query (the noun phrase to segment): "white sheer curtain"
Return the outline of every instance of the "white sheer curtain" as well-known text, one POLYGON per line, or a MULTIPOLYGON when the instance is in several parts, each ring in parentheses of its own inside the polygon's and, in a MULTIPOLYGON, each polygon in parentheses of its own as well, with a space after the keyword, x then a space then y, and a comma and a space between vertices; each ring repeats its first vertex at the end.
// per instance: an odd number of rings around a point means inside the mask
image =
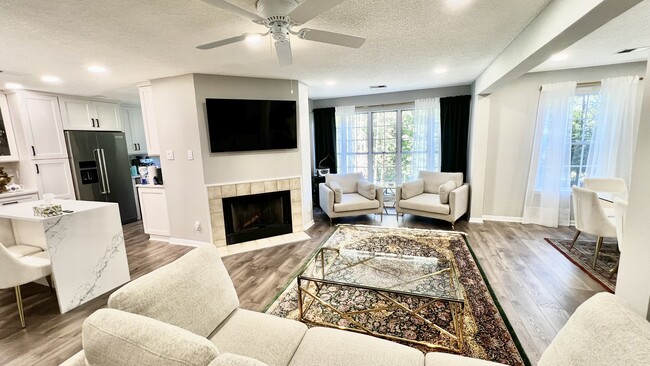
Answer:
POLYGON ((410 172, 413 176, 407 178, 412 179, 416 178, 420 170, 440 171, 440 151, 441 147, 440 116, 440 98, 415 99, 414 120, 414 127, 411 166, 410 172))
POLYGON ((616 177, 623 178, 629 187, 638 126, 638 120, 636 116, 636 109, 637 89, 639 80, 638 76, 626 76, 620 77, 603 79, 601 85, 597 120, 589 148, 586 177, 616 177))
POLYGON ((339 107, 335 107, 336 131, 337 155, 337 164, 338 162, 337 172, 340 174, 350 173, 355 171, 350 171, 348 162, 349 146, 348 142, 355 137, 349 135, 354 133, 353 127, 355 120, 355 106, 341 106, 339 107))
POLYGON ((538 108, 535 136, 527 187, 523 219, 523 223, 530 223, 553 227, 560 225, 568 226, 570 218, 570 163, 571 151, 572 111, 575 96, 576 82, 566 82, 562 83, 546 84, 542 86, 538 108))

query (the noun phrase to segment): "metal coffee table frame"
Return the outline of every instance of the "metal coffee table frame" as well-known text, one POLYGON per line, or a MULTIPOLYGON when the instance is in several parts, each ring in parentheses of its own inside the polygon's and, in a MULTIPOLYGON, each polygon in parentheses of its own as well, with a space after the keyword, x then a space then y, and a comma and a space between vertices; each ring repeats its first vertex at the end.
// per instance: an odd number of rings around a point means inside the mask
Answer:
MULTIPOLYGON (((321 274, 322 278, 318 278, 304 274, 310 266, 309 264, 297 278, 299 297, 299 319, 308 325, 325 326, 362 333, 391 340, 424 346, 429 348, 461 353, 463 346, 463 327, 464 299, 458 281, 457 272, 453 260, 449 261, 449 267, 426 275, 430 276, 449 275, 456 298, 417 294, 397 289, 388 289, 326 279, 326 265, 324 253, 328 251, 339 253, 339 248, 322 247, 310 262, 320 261, 321 274), (402 310, 449 338, 449 347, 421 340, 415 340, 377 332, 370 329, 365 325, 355 320, 352 316, 362 313, 375 313, 392 310, 402 310), (376 294, 378 298, 384 299, 391 305, 354 311, 341 311, 324 300, 319 295, 323 286, 332 285, 362 289, 376 294), (446 302, 449 306, 452 318, 453 332, 448 331, 419 313, 437 301, 446 302), (330 310, 357 327, 355 328, 311 320, 306 317, 309 310, 315 302, 330 310), (413 309, 409 308, 407 304, 397 301, 388 295, 393 294, 426 300, 425 304, 413 309)), ((356 262, 350 262, 348 268, 363 265, 375 257, 370 255, 367 259, 356 262)), ((406 281, 412 282, 422 278, 406 281)))

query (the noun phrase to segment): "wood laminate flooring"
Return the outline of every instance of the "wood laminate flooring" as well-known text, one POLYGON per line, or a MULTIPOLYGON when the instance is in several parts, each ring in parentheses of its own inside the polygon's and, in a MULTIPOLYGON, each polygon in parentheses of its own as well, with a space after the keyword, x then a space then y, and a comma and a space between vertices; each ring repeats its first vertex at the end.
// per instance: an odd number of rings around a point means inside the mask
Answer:
MULTIPOLYGON (((488 222, 476 225, 461 221, 456 224, 456 230, 466 232, 471 246, 494 291, 528 356, 534 365, 544 350, 577 307, 588 298, 604 289, 544 241, 544 237, 571 238, 574 232, 572 228, 549 229, 545 227, 512 223, 488 222)), ((65 314, 59 314, 56 298, 47 287, 36 284, 27 284, 22 287, 27 329, 20 328, 13 289, 0 290, 0 365, 57 365, 81 349, 81 324, 89 314, 105 306, 109 294, 104 295, 65 314)), ((312 240, 269 248, 225 257, 224 262, 229 271, 238 293, 242 308, 261 311, 300 269, 301 265, 335 229, 324 215, 315 213, 315 224, 307 231, 312 240)), ((152 241, 143 232, 140 222, 124 225, 124 231, 131 275, 134 279, 176 259, 194 248, 152 241)), ((397 221, 394 215, 384 215, 380 222, 380 216, 364 216, 340 219, 336 223, 381 225, 391 227, 408 227, 450 230, 449 223, 407 215, 397 221)))

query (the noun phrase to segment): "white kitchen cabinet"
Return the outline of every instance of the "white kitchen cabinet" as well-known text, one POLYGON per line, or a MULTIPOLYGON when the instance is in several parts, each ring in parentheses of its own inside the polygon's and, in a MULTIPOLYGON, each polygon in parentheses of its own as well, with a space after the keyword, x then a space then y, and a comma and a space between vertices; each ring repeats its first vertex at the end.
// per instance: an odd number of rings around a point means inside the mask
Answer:
POLYGON ((80 98, 67 97, 61 96, 59 100, 64 130, 91 130, 120 131, 122 127, 120 115, 119 105, 116 103, 96 101, 80 98))
POLYGON ((170 233, 170 227, 168 215, 165 191, 163 186, 157 186, 137 185, 144 230, 145 233, 150 234, 150 239, 155 240, 168 240, 170 233))
POLYGON ((153 99, 151 85, 141 86, 139 89, 142 112, 147 149, 146 150, 149 155, 160 156, 160 151, 159 144, 158 133, 153 103, 153 99))
POLYGON ((140 108, 132 107, 122 107, 122 119, 124 131, 126 136, 128 151, 129 155, 147 155, 147 145, 145 135, 145 129, 140 108))
POLYGON ((0 94, 0 162, 14 162, 19 160, 18 150, 14 133, 13 126, 8 107, 6 96, 4 94, 0 94))
POLYGON ((20 92, 18 97, 20 108, 20 113, 28 151, 32 160, 47 159, 67 158, 67 151, 64 137, 58 98, 51 95, 28 92, 20 92))
POLYGON ((55 195, 55 198, 62 199, 75 199, 75 193, 71 175, 70 165, 68 159, 49 159, 45 160, 37 160, 31 161, 36 175, 36 181, 39 193, 41 197, 46 193, 51 193, 55 195))
POLYGON ((6 206, 20 203, 25 202, 36 201, 40 199, 37 192, 30 191, 28 192, 20 192, 4 193, 0 194, 0 206, 6 206))

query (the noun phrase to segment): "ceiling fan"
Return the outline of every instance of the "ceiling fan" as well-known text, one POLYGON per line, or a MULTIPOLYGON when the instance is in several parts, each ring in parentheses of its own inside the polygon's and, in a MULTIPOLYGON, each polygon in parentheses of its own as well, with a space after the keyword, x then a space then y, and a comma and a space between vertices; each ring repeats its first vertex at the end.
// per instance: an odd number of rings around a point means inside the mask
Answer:
POLYGON ((308 28, 304 28, 294 31, 292 27, 298 26, 310 20, 320 14, 344 1, 345 0, 306 0, 301 3, 297 0, 258 0, 256 6, 257 14, 252 13, 224 0, 202 0, 206 3, 249 19, 268 28, 267 33, 250 33, 197 46, 198 49, 205 50, 211 49, 242 41, 249 37, 259 37, 269 35, 275 40, 275 48, 279 63, 283 66, 291 64, 293 60, 289 36, 294 35, 301 39, 355 48, 361 47, 365 41, 365 38, 308 28))

